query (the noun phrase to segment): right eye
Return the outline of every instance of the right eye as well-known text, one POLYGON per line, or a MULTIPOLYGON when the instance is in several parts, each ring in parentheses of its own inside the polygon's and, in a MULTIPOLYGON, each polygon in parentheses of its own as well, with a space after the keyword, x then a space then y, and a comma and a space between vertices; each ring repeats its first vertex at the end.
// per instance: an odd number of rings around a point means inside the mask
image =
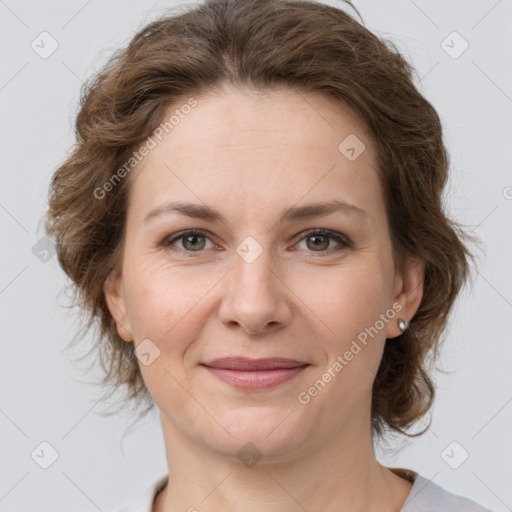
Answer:
POLYGON ((171 238, 166 238, 162 245, 166 247, 173 246, 175 242, 179 242, 182 246, 177 248, 189 253, 196 252, 200 252, 204 249, 206 244, 205 240, 209 240, 205 231, 201 230, 189 230, 180 233, 176 236, 173 235, 171 238))

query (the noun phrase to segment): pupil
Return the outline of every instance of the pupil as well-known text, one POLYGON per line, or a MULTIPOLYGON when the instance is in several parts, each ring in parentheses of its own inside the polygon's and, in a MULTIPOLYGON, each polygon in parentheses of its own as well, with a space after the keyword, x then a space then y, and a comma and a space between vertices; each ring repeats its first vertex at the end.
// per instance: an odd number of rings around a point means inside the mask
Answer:
POLYGON ((187 244, 191 244, 192 248, 196 247, 194 248, 200 247, 201 244, 197 245, 197 239, 201 238, 201 236, 193 235, 189 235, 191 236, 186 237, 186 242, 187 244))
POLYGON ((312 239, 316 241, 314 243, 313 241, 313 246, 317 248, 324 246, 323 248, 325 248, 325 241, 327 240, 325 236, 321 235, 312 235, 314 236, 310 237, 312 239))

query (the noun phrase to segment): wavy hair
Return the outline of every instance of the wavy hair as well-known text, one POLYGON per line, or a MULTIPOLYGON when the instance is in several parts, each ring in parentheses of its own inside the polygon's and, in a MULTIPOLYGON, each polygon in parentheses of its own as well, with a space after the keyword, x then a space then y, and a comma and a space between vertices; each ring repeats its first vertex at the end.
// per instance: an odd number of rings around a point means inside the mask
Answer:
POLYGON ((396 268, 401 270, 407 256, 414 255, 425 263, 424 293, 418 311, 403 334, 387 343, 373 386, 372 411, 372 434, 381 437, 387 429, 411 436, 423 433, 411 434, 406 430, 429 411, 436 393, 428 363, 436 357, 452 305, 469 275, 469 262, 473 257, 467 243, 472 237, 446 215, 441 196, 448 177, 448 161, 439 114, 414 85, 415 71, 391 42, 378 37, 343 10, 314 1, 290 0, 210 0, 169 13, 142 28, 124 48, 114 53, 104 67, 84 84, 75 126, 76 142, 67 159, 55 170, 49 189, 49 206, 44 224, 47 235, 54 238, 60 265, 72 282, 74 293, 73 302, 87 317, 75 343, 80 342, 81 336, 94 326, 94 364, 99 360, 105 375, 100 383, 112 390, 125 389, 127 400, 147 404, 146 413, 154 405, 140 373, 133 345, 120 339, 105 300, 103 285, 109 273, 121 267, 129 181, 122 178, 110 192, 98 194, 162 122, 169 106, 193 94, 202 94, 227 83, 263 91, 286 87, 302 93, 320 93, 350 107, 370 131, 378 158, 378 172, 389 223, 396 268))

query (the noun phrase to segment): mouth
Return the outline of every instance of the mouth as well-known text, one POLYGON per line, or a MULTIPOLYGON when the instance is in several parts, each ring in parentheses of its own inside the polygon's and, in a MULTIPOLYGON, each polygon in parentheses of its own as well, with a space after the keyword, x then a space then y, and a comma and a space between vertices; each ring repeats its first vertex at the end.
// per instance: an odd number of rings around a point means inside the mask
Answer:
POLYGON ((200 364, 204 367, 213 375, 224 382, 236 388, 248 390, 261 390, 275 387, 294 378, 304 371, 310 364, 294 360, 281 358, 259 359, 233 358, 224 358, 200 364))

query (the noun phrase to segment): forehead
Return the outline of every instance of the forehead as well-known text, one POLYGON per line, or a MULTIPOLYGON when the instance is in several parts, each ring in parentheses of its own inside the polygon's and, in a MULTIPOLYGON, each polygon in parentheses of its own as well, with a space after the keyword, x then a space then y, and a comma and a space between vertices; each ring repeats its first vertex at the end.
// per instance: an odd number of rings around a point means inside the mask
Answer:
POLYGON ((194 97, 195 107, 185 108, 188 98, 173 104, 168 110, 162 124, 173 118, 172 128, 158 137, 153 136, 156 145, 134 170, 130 187, 130 203, 136 208, 153 205, 173 194, 185 195, 191 199, 204 197, 223 205, 227 193, 232 200, 238 195, 244 195, 247 201, 251 198, 261 206, 284 201, 295 203, 307 194, 310 201, 325 199, 325 194, 336 195, 337 191, 354 202, 363 201, 365 196, 379 193, 373 144, 362 122, 354 112, 329 97, 285 89, 261 92, 231 87, 194 97))

